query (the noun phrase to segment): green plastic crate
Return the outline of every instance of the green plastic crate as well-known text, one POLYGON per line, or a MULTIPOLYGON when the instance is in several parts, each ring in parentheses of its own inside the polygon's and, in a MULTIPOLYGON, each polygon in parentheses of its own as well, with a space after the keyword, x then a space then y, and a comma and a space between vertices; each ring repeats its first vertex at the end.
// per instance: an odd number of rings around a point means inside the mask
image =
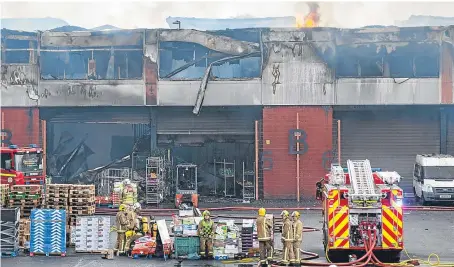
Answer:
POLYGON ((190 254, 196 253, 198 256, 200 249, 200 242, 199 237, 175 237, 174 243, 175 253, 175 257, 180 257, 187 256, 190 254))

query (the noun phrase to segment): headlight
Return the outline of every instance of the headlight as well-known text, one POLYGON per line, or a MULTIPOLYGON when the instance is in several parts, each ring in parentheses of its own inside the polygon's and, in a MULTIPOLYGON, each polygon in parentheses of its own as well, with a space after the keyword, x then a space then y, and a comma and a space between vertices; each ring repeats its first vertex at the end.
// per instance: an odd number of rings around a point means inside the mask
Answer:
POLYGON ((428 185, 427 186, 427 192, 433 192, 433 190, 432 186, 428 185))

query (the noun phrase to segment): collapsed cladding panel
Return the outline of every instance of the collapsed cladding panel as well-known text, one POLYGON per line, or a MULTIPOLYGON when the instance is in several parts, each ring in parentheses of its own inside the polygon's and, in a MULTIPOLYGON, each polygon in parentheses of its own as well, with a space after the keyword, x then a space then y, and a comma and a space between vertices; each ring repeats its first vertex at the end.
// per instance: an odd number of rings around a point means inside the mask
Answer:
POLYGON ((166 30, 161 32, 159 38, 159 76, 161 79, 180 80, 198 80, 203 78, 208 67, 212 65, 210 78, 215 79, 242 79, 259 78, 261 74, 261 67, 262 59, 260 53, 260 33, 258 29, 246 29, 244 30, 229 30, 209 32, 203 32, 192 30, 166 30), (229 59, 231 56, 236 58, 229 59))
POLYGON ((92 32, 76 33, 45 33, 41 39, 42 43, 40 60, 41 70, 41 78, 45 80, 117 80, 142 79, 143 67, 143 34, 140 32, 114 32, 109 34, 92 32))
POLYGON ((37 33, 30 32, 16 31, 12 30, 2 29, 1 32, 1 36, 2 64, 36 64, 37 54, 38 40, 37 33))

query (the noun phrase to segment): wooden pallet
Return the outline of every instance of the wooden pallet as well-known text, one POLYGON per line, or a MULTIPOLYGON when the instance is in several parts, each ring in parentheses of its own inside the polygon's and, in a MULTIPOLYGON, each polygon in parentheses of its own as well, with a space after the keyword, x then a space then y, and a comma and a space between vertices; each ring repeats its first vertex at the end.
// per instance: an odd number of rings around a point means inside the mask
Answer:
POLYGON ((30 257, 36 256, 40 255, 49 257, 50 256, 60 256, 64 257, 66 256, 66 252, 62 252, 46 253, 30 252, 30 257))
POLYGON ((13 192, 33 193, 39 194, 42 192, 43 186, 41 185, 13 185, 10 191, 13 192))
POLYGON ((69 198, 70 194, 69 195, 69 191, 64 191, 66 192, 46 192, 46 198, 69 198))
POLYGON ((95 209, 78 210, 72 210, 70 207, 69 214, 72 215, 91 215, 95 213, 95 209))
POLYGON ((66 205, 48 205, 50 204, 46 205, 46 208, 51 209, 61 210, 65 210, 68 211, 68 206, 66 205))
POLYGON ((56 203, 63 202, 67 203, 68 202, 68 198, 62 197, 50 197, 46 196, 46 202, 54 202, 56 203))
POLYGON ((42 195, 40 194, 31 194, 20 192, 10 192, 8 196, 10 200, 11 199, 37 199, 41 198, 42 195))

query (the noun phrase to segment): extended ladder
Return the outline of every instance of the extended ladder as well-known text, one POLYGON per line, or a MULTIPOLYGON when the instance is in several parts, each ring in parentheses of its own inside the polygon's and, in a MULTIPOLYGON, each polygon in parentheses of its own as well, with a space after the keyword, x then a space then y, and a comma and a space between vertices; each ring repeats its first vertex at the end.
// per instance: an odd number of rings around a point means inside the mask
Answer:
POLYGON ((366 198, 380 196, 375 191, 375 186, 370 161, 366 159, 367 160, 359 160, 355 161, 351 160, 347 160, 348 170, 351 184, 353 188, 354 192, 353 196, 366 198))

